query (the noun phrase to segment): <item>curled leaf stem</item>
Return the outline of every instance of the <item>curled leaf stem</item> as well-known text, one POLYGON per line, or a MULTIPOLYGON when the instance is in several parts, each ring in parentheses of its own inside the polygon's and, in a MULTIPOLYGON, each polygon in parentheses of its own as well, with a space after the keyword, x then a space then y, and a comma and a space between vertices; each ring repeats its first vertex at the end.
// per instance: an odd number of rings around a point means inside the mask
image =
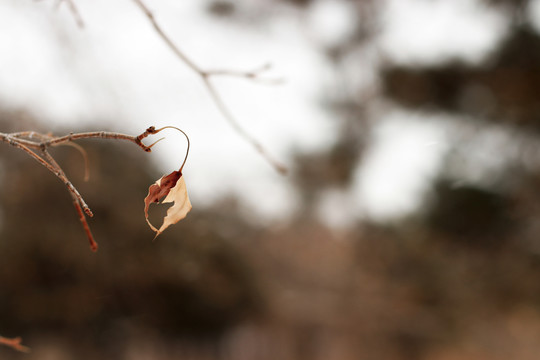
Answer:
MULTIPOLYGON (((175 129, 179 131, 186 137, 187 143, 187 148, 185 157, 183 162, 179 170, 180 172, 181 173, 186 162, 189 154, 190 146, 190 140, 187 134, 182 130, 176 127, 172 126, 166 126, 155 130, 155 134, 156 134, 163 130, 168 128, 175 129)), ((152 147, 155 143, 151 145, 152 147)), ((159 141, 162 139, 158 140, 159 141)))

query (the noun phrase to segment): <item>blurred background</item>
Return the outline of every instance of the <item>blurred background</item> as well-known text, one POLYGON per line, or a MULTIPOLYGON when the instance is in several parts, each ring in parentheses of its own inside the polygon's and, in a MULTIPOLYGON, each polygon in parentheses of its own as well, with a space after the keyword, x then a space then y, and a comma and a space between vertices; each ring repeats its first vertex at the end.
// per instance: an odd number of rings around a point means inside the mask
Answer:
POLYGON ((540 0, 213 0, 195 1, 147 0, 159 23, 182 50, 204 69, 250 70, 270 62, 273 66, 267 77, 285 81, 272 86, 236 78, 215 79, 217 88, 241 125, 290 170, 282 177, 225 122, 196 75, 173 55, 132 1, 74 0, 85 26, 79 27, 66 1, 0 0, 0 132, 31 130, 58 134, 88 130, 110 130, 137 135, 149 126, 175 125, 189 133, 193 145, 184 173, 194 208, 187 218, 152 242, 153 234, 144 221, 143 200, 150 183, 177 168, 185 153, 184 138, 172 133, 148 155, 129 143, 100 140, 79 141, 90 158, 90 181, 83 182, 84 165, 78 152, 69 147, 54 148, 54 154, 96 215, 89 222, 101 250, 91 253, 64 185, 25 154, 5 144, 0 154, 0 335, 22 337, 33 353, 23 354, 0 347, 3 359, 282 359, 379 359, 390 360, 537 359, 540 351, 540 104, 540 0))

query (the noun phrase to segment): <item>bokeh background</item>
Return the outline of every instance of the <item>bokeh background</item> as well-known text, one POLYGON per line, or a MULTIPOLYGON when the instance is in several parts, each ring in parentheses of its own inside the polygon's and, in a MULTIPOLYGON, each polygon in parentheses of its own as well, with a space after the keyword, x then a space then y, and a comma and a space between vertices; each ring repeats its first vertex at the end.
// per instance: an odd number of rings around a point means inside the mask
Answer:
POLYGON ((184 171, 194 210, 152 243, 153 234, 144 221, 143 200, 150 183, 179 166, 186 150, 183 137, 170 133, 150 156, 131 144, 96 140, 79 141, 89 154, 91 179, 84 183, 81 155, 68 146, 53 151, 96 215, 89 221, 101 250, 91 253, 64 185, 25 154, 5 144, 0 153, 0 335, 22 336, 33 352, 25 355, 0 347, 3 359, 293 359, 467 360, 537 359, 540 352, 540 33, 540 0, 333 0, 195 1, 147 0, 147 4, 170 37, 203 68, 249 70, 271 61, 270 78, 285 80, 275 87, 235 78, 220 79, 215 84, 240 123, 290 170, 287 176, 278 175, 222 118, 201 83, 167 48, 132 1, 74 0, 85 25, 80 29, 65 1, 57 7, 54 1, 0 0, 0 131, 32 130, 61 134, 85 130, 112 130, 136 135, 151 125, 176 125, 190 134, 193 148, 184 171))

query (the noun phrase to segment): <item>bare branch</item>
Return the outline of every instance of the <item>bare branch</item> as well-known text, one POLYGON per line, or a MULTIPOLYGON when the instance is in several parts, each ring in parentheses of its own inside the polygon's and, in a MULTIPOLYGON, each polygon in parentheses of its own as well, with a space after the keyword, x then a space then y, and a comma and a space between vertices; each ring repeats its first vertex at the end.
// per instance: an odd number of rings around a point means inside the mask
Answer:
POLYGON ((179 48, 162 29, 155 19, 154 15, 144 3, 140 0, 133 0, 143 12, 150 21, 158 34, 162 39, 175 54, 178 57, 189 67, 195 72, 200 74, 204 72, 182 51, 179 48))
POLYGON ((237 131, 237 133, 253 146, 278 172, 284 175, 287 173, 287 168, 272 157, 264 147, 255 139, 245 131, 243 127, 240 126, 236 119, 231 113, 228 108, 223 101, 213 85, 209 80, 209 79, 205 77, 204 82, 212 98, 219 110, 232 127, 237 131))
POLYGON ((82 209, 89 210, 87 205, 84 202, 84 201, 77 191, 69 181, 66 175, 60 166, 56 161, 45 148, 42 151, 43 155, 47 160, 58 172, 62 177, 61 179, 70 184, 76 192, 70 191, 71 197, 72 195, 73 203, 79 216, 79 219, 84 229, 86 234, 89 241, 90 247, 92 251, 96 252, 98 248, 98 245, 93 236, 91 232, 85 216, 85 213, 89 216, 93 216, 87 212, 86 213, 82 209))
POLYGON ((85 26, 84 22, 73 0, 58 0, 56 7, 58 8, 64 3, 66 4, 73 16, 77 24, 80 28, 84 28, 85 26))
POLYGON ((211 82, 211 77, 216 76, 231 76, 269 83, 279 83, 281 80, 264 79, 259 76, 271 67, 267 65, 253 71, 246 72, 222 70, 211 70, 205 71, 200 67, 180 49, 164 31, 157 21, 152 13, 142 0, 133 0, 149 20, 157 33, 166 44, 181 61, 197 74, 199 75, 216 106, 221 113, 234 129, 258 151, 276 170, 282 174, 286 174, 287 168, 271 156, 264 146, 245 130, 238 122, 229 110, 211 82))
POLYGON ((30 348, 27 347, 21 344, 23 340, 19 337, 13 338, 8 338, 0 336, 0 344, 3 345, 10 347, 18 351, 26 353, 30 352, 30 348))
POLYGON ((153 127, 149 127, 140 135, 134 136, 111 132, 94 132, 72 133, 59 137, 55 137, 50 134, 42 134, 32 131, 12 133, 0 133, 0 141, 19 149, 26 153, 58 177, 64 184, 67 188, 71 196, 80 221, 84 229, 90 244, 92 251, 97 251, 98 245, 94 239, 85 216, 93 217, 92 212, 76 188, 70 181, 61 167, 52 156, 47 149, 52 146, 67 145, 74 146, 82 152, 86 163, 86 153, 80 146, 72 141, 81 139, 96 138, 116 140, 127 140, 137 145, 146 152, 150 152, 151 148, 154 144, 147 146, 141 141, 150 135, 159 133, 162 129, 157 130, 153 127), (40 151, 41 156, 35 152, 40 151))
MULTIPOLYGON (((64 143, 82 139, 95 138, 109 139, 116 140, 125 140, 130 141, 135 143, 139 146, 144 150, 148 152, 149 148, 143 144, 138 137, 112 132, 100 131, 98 132, 93 132, 73 133, 60 137, 52 138, 39 144, 39 146, 56 146, 64 143)), ((148 131, 142 134, 146 134, 148 131)), ((148 133, 145 137, 151 133, 148 133)))
POLYGON ((67 178, 59 166, 56 167, 45 160, 30 149, 25 143, 31 142, 32 147, 41 149, 43 153, 46 153, 46 149, 48 145, 44 143, 35 143, 28 141, 20 139, 13 139, 10 135, 6 134, 0 134, 0 139, 7 139, 8 144, 18 148, 25 152, 54 174, 61 180, 62 180, 67 187, 70 192, 77 198, 85 212, 88 216, 92 217, 93 215, 90 209, 81 196, 77 190, 67 178))
POLYGON ((238 71, 227 69, 216 69, 203 72, 208 76, 206 77, 228 76, 233 77, 244 78, 251 81, 257 82, 262 84, 275 85, 284 83, 285 80, 282 78, 264 77, 262 76, 272 68, 271 64, 266 64, 262 66, 257 68, 250 71, 238 71))

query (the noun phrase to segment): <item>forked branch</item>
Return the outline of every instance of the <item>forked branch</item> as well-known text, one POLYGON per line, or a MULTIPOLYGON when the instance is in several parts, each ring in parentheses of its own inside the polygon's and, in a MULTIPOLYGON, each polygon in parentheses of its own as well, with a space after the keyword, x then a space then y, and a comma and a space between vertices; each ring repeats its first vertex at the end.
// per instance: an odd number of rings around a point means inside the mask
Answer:
POLYGON ((150 152, 152 147, 155 143, 150 145, 146 145, 141 141, 150 135, 156 134, 162 130, 150 127, 138 136, 134 136, 113 132, 93 132, 71 133, 67 135, 58 137, 31 131, 12 133, 0 133, 0 141, 4 142, 27 153, 31 157, 50 171, 62 181, 67 188, 73 200, 74 205, 91 247, 92 251, 97 251, 98 245, 91 232, 86 217, 93 217, 92 212, 77 189, 71 182, 61 167, 47 150, 51 147, 62 145, 73 145, 85 154, 81 147, 73 142, 81 139, 96 138, 114 140, 124 140, 132 142, 146 152, 150 152))
POLYGON ((145 15, 148 19, 159 36, 180 60, 199 76, 219 111, 237 133, 249 143, 281 174, 286 174, 287 168, 273 157, 260 142, 248 133, 239 123, 228 108, 217 90, 210 79, 217 76, 230 76, 248 79, 259 82, 274 83, 282 82, 280 79, 268 79, 261 76, 271 67, 268 64, 254 70, 245 72, 224 70, 204 70, 182 51, 166 33, 157 21, 152 13, 142 0, 133 0, 145 15))

